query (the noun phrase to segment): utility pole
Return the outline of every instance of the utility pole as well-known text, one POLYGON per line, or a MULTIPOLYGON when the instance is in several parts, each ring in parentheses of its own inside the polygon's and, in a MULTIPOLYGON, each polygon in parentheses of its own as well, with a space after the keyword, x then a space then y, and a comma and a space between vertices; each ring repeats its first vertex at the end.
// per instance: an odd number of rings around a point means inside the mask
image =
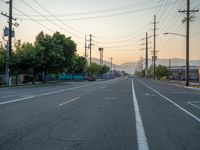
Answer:
POLYGON ((169 59, 169 70, 171 67, 171 59, 169 59))
POLYGON ((190 10, 190 0, 187 0, 187 10, 179 10, 179 12, 186 13, 186 17, 185 20, 182 21, 185 22, 186 20, 186 86, 189 86, 189 46, 190 42, 189 44, 190 40, 190 24, 192 16, 190 16, 190 12, 197 12, 200 10, 190 10))
POLYGON ((153 73, 154 71, 153 77, 155 81, 155 77, 156 63, 156 15, 154 15, 154 43, 153 56, 153 71, 154 69, 153 73))
POLYGON ((92 53, 91 55, 92 51, 91 53, 92 49, 92 34, 90 34, 89 37, 90 37, 89 42, 90 42, 89 46, 90 50, 90 65, 91 63, 91 59, 92 55, 91 57, 92 53))
POLYGON ((14 25, 12 21, 14 20, 17 21, 15 20, 17 19, 13 18, 12 13, 12 6, 13 2, 12 0, 8 0, 10 1, 5 3, 9 4, 9 15, 8 15, 5 13, 1 13, 1 14, 9 19, 8 23, 9 25, 8 29, 7 26, 4 31, 4 36, 8 36, 8 39, 6 47, 6 86, 11 86, 10 73, 11 73, 10 66, 10 55, 12 51, 12 37, 14 37, 14 31, 12 29, 12 25, 18 26, 18 25, 16 22, 14 25))
POLYGON ((111 72, 112 70, 112 60, 113 58, 111 56, 111 72))
POLYGON ((145 78, 148 79, 148 33, 146 31, 146 57, 145 70, 145 78))
POLYGON ((84 54, 86 60, 87 58, 87 35, 85 35, 85 53, 84 54))

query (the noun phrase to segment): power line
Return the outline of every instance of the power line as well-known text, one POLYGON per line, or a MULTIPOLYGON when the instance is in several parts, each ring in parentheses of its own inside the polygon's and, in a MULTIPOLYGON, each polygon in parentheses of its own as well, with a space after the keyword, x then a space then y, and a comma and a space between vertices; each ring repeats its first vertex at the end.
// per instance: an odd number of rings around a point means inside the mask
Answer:
POLYGON ((69 25, 65 23, 62 21, 48 10, 38 2, 36 0, 32 0, 37 4, 49 14, 54 17, 54 18, 60 22, 64 25, 68 27, 74 31, 82 35, 83 35, 85 34, 81 32, 76 29, 75 29, 69 25))
POLYGON ((46 29, 52 32, 56 32, 50 28, 49 28, 43 24, 36 20, 31 17, 25 13, 18 9, 14 7, 13 7, 15 10, 21 13, 33 21, 42 26, 46 29))
MULTIPOLYGON (((152 4, 152 0, 150 3, 149 0, 147 0, 145 1, 134 3, 133 3, 126 5, 117 7, 104 9, 93 11, 82 12, 74 13, 69 13, 65 14, 67 13, 61 14, 54 14, 57 16, 71 16, 69 17, 74 16, 81 16, 86 15, 103 13, 117 11, 121 10, 125 10, 135 8, 144 6, 149 5, 155 4, 158 3, 154 1, 152 4)), ((33 17, 37 17, 39 15, 30 15, 33 17)), ((51 16, 53 15, 44 15, 47 17, 51 16)))
MULTIPOLYGON (((143 11, 150 10, 157 8, 159 6, 157 3, 157 5, 149 7, 139 9, 135 10, 135 9, 133 10, 116 13, 103 15, 96 16, 84 17, 76 18, 60 19, 62 21, 70 21, 81 20, 85 20, 96 19, 108 17, 119 16, 127 14, 130 14, 139 12, 143 11)), ((44 19, 38 19, 36 20, 42 21, 46 20, 44 19)), ((51 19, 52 21, 56 21, 55 19, 51 19)), ((172 4, 171 2, 170 6, 172 4)))
POLYGON ((46 17, 38 11, 31 6, 27 3, 22 0, 20 0, 20 1, 30 8, 38 14, 44 18, 48 21, 50 22, 64 31, 68 33, 70 33, 75 36, 81 39, 83 39, 83 37, 81 37, 72 33, 69 31, 68 31, 61 26, 53 22, 53 21, 46 17))

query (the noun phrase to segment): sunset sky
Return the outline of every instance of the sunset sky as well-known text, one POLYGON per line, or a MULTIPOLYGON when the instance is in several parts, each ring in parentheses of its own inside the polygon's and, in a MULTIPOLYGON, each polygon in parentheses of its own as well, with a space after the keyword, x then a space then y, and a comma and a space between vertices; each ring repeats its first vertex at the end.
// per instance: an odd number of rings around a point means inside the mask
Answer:
MULTIPOLYGON (((13 0, 13 16, 18 19, 19 27, 15 28, 16 34, 15 40, 21 40, 24 42, 34 42, 36 36, 41 30, 48 34, 58 31, 72 38, 78 45, 77 49, 79 55, 83 55, 84 51, 84 39, 85 35, 93 34, 93 38, 92 57, 99 58, 98 47, 104 47, 104 59, 108 61, 110 57, 113 57, 113 63, 118 64, 134 61, 138 61, 140 56, 145 56, 143 51, 139 50, 145 47, 141 44, 146 41, 140 39, 145 38, 145 33, 148 32, 151 36, 153 33, 153 17, 156 13, 158 23, 157 26, 157 42, 158 58, 185 58, 185 38, 180 36, 167 35, 163 35, 164 32, 170 32, 184 34, 186 29, 185 25, 182 21, 186 15, 178 12, 179 9, 183 10, 186 9, 186 0, 55 0, 13 0)), ((190 59, 200 59, 200 12, 191 15, 195 16, 191 24, 190 53, 190 59)), ((1 15, 0 18, 0 34, 3 35, 3 29, 7 24, 7 18, 1 15)), ((0 11, 8 13, 8 4, 3 3, 6 0, 0 0, 0 11)), ((191 9, 200 9, 200 0, 191 0, 191 9)), ((153 37, 148 40, 152 42, 148 46, 153 47, 153 37)), ((2 36, 0 36, 0 41, 3 41, 2 36)))

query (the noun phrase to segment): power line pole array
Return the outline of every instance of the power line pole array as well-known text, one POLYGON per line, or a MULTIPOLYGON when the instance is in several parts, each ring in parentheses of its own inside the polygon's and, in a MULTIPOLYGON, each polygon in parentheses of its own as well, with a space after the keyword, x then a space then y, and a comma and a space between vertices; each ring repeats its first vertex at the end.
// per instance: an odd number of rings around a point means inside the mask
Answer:
POLYGON ((186 22, 186 86, 189 86, 189 50, 190 34, 190 22, 193 20, 190 20, 194 17, 189 15, 191 14, 189 13, 194 12, 192 13, 200 11, 198 10, 190 10, 190 0, 187 0, 187 10, 179 10, 179 12, 184 13, 186 13, 186 18, 182 21, 185 22, 186 22))

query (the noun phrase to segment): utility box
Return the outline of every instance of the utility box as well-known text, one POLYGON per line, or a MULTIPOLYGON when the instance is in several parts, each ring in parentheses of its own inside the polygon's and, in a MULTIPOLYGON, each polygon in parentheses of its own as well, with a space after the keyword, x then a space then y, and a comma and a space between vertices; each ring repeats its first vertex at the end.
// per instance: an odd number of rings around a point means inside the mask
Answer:
MULTIPOLYGON (((4 29, 4 35, 5 37, 9 36, 9 29, 10 28, 6 27, 4 29)), ((15 31, 13 29, 12 31, 12 37, 16 36, 15 35, 15 31)))

